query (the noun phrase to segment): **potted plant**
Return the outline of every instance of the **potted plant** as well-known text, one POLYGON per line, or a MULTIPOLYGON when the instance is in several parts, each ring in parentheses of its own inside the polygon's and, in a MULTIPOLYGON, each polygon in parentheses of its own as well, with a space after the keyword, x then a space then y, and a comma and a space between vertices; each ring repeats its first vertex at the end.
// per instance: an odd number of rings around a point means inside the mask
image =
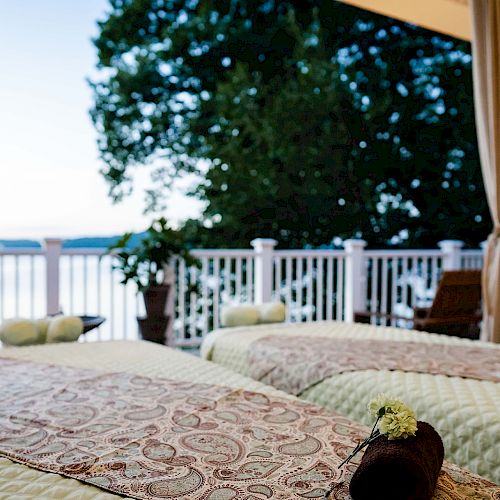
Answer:
POLYGON ((131 246, 132 233, 125 233, 115 244, 108 248, 108 254, 112 254, 115 259, 113 267, 122 273, 121 284, 126 284, 131 280, 136 283, 139 291, 143 296, 146 312, 146 317, 137 317, 143 339, 161 343, 165 343, 165 333, 170 319, 166 313, 166 306, 171 290, 171 284, 168 279, 172 258, 177 257, 183 258, 187 265, 193 265, 197 262, 190 254, 182 232, 169 227, 165 218, 162 217, 152 222, 145 235, 135 246, 131 246))

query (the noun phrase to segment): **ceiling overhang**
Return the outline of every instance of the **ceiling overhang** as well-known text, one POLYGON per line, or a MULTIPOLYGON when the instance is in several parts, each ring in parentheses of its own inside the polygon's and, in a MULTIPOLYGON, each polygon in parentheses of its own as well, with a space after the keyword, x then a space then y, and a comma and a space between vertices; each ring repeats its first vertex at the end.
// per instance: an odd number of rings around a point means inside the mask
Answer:
POLYGON ((341 0, 345 3, 399 20, 410 23, 444 34, 468 41, 472 40, 472 30, 471 15, 468 0, 341 0))

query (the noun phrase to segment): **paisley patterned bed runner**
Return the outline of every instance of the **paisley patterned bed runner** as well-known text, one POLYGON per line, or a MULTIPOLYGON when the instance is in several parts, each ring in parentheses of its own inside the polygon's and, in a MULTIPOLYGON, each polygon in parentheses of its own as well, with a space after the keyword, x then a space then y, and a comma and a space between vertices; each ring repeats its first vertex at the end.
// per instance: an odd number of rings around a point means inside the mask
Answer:
MULTIPOLYGON (((42 470, 62 474, 119 494, 141 499, 200 499, 204 500, 322 498, 332 490, 333 498, 349 499, 345 478, 351 476, 356 464, 350 464, 338 471, 337 466, 356 441, 367 432, 361 426, 309 404, 226 387, 150 378, 124 373, 105 374, 96 371, 54 366, 0 358, 0 453, 14 460, 42 470)), ((479 491, 482 499, 493 499, 498 490, 493 484, 446 464, 441 474, 438 489, 443 498, 465 499, 471 491, 479 491)))
POLYGON ((397 370, 409 372, 436 374, 500 382, 500 350, 477 347, 365 339, 343 339, 337 338, 276 335, 272 335, 255 340, 249 348, 248 361, 251 377, 294 395, 299 395, 310 387, 335 374, 351 371, 368 370, 397 370))

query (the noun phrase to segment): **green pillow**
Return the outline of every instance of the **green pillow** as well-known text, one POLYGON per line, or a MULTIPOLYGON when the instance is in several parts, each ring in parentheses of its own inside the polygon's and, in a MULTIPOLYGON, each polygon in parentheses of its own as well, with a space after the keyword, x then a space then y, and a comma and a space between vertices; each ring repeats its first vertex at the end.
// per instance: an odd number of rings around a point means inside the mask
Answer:
POLYGON ((80 317, 74 316, 58 316, 50 320, 48 327, 46 341, 48 343, 76 341, 83 331, 83 323, 80 317))
POLYGON ((284 322, 286 318, 286 308, 284 304, 280 302, 269 302, 257 306, 258 318, 258 323, 273 323, 284 322))
POLYGON ((258 320, 258 315, 257 308, 252 305, 236 305, 232 306, 223 306, 221 312, 221 323, 223 327, 228 327, 249 326, 257 324, 258 320))
POLYGON ((5 345, 20 346, 40 343, 40 336, 38 327, 35 321, 19 318, 7 320, 0 326, 0 339, 5 345))

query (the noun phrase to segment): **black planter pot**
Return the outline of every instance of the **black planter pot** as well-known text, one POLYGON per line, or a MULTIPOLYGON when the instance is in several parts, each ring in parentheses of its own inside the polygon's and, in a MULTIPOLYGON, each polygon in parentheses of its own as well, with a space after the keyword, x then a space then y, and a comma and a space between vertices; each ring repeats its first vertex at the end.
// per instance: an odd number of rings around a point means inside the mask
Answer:
POLYGON ((156 317, 151 317, 137 318, 141 335, 143 339, 149 341, 161 344, 166 344, 166 332, 170 319, 169 317, 165 316, 160 316, 156 317))
POLYGON ((166 305, 170 290, 170 285, 158 285, 156 286, 150 286, 144 290, 143 297, 147 315, 149 317, 162 317, 165 315, 166 305))

